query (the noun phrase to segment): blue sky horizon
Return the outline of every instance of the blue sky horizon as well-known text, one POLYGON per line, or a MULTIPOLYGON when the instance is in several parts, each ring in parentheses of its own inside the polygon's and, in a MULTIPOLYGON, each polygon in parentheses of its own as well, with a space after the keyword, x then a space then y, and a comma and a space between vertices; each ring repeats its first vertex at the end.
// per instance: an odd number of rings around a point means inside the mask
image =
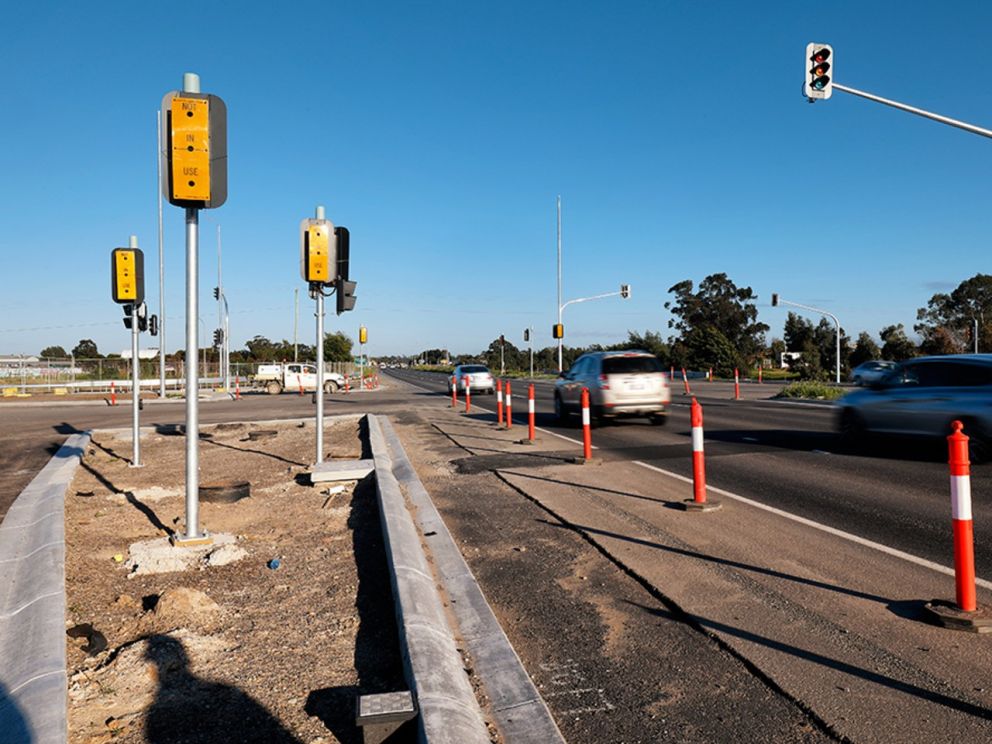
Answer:
MULTIPOLYGON (((228 106, 229 196, 225 206, 201 212, 200 280, 201 347, 216 328, 216 231, 222 231, 224 276, 234 349, 254 335, 292 340, 295 290, 299 290, 299 340, 313 342, 313 308, 298 270, 298 225, 321 203, 334 223, 351 229, 356 311, 326 318, 327 331, 369 329, 369 354, 411 354, 430 348, 476 353, 501 333, 521 347, 523 328, 534 327, 535 347, 549 346, 556 313, 555 197, 563 202, 564 300, 614 291, 629 282, 633 295, 570 306, 565 314, 567 344, 611 343, 649 329, 668 335, 667 288, 720 271, 756 292, 760 318, 778 338, 789 309, 770 307, 771 294, 836 313, 850 336, 902 322, 911 334, 917 307, 986 268, 988 142, 979 137, 843 94, 810 106, 801 95, 803 53, 810 40, 834 45, 836 81, 981 125, 992 125, 992 92, 983 87, 984 39, 992 5, 837 1, 822 10, 789 3, 591 2, 299 2, 273 8, 229 3, 140 4, 43 2, 9 9, 0 57, 9 71, 0 190, 0 354, 36 354, 44 347, 94 339, 102 353, 118 353, 130 343, 110 295, 109 252, 135 234, 145 254, 149 312, 158 313, 156 112, 163 95, 191 71, 228 106)), ((183 348, 185 276, 182 209, 164 204, 167 351, 183 348)), ((143 334, 143 349, 159 343, 143 334)))

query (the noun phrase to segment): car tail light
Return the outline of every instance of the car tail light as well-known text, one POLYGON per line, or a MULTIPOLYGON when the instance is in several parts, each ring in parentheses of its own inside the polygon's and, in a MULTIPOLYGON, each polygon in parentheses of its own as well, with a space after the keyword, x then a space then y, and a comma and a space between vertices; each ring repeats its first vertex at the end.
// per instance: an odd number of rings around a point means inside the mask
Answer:
POLYGON ((600 384, 600 388, 606 390, 610 390, 609 379, 606 374, 602 374, 599 376, 600 384))

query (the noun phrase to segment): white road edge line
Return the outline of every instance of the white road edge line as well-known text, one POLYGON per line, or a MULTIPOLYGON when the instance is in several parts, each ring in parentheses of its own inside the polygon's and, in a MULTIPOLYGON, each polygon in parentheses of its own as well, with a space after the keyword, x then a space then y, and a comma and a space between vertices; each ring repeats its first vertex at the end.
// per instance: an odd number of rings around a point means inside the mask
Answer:
MULTIPOLYGON (((740 502, 855 543, 945 575, 955 576, 954 569, 855 535, 759 502, 713 486, 707 486, 707 490, 720 495, 740 502)), ((665 470, 641 461, 633 461, 635 465, 669 476, 683 482, 691 484, 693 479, 665 470)), ((992 582, 976 577, 976 585, 992 590, 992 582)))

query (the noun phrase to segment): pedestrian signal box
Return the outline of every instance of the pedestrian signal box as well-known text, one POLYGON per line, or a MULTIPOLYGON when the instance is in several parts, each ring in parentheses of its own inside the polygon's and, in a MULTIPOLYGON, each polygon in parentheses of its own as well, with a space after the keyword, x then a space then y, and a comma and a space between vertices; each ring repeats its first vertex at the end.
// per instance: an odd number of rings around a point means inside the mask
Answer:
POLYGON ((563 324, 554 324, 552 330, 552 335, 554 339, 560 339, 564 338, 564 328, 563 324))
POLYGON ((115 248, 111 255, 111 267, 112 297, 114 302, 125 304, 139 304, 143 302, 144 296, 143 254, 141 250, 136 248, 115 248))
POLYGON ((172 91, 162 101, 162 186, 164 194, 172 205, 193 208, 213 208, 221 206, 227 198, 227 166, 226 105, 219 97, 207 94, 172 91))
POLYGON ((359 328, 359 344, 367 344, 367 328, 363 326, 359 328))
POLYGON ((301 252, 300 256, 301 276, 307 283, 332 284, 336 277, 336 241, 334 235, 334 227, 331 222, 325 219, 308 218, 301 221, 301 252))

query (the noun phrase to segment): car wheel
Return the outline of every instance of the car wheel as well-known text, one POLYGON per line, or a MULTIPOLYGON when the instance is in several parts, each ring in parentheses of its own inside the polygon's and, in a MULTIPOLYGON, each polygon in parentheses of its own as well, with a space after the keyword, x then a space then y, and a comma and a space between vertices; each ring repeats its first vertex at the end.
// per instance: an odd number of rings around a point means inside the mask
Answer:
POLYGON ((843 441, 849 445, 857 445, 863 442, 865 435, 865 428, 863 419, 856 411, 850 408, 846 408, 841 412, 840 419, 840 434, 843 441))
MULTIPOLYGON (((969 461, 974 464, 980 464, 988 462, 992 457, 992 443, 989 436, 979 424, 973 419, 962 418, 961 420, 964 425, 963 429, 963 433, 969 437, 968 446, 968 451, 969 461)), ((947 431, 951 431, 950 425, 947 431)))
POLYGON ((554 414, 557 422, 564 423, 566 419, 566 413, 564 409, 563 403, 559 394, 555 392, 554 399, 554 414))
POLYGON ((664 414, 652 414, 649 418, 651 424, 657 426, 666 425, 668 417, 664 414))
POLYGON ((332 394, 336 393, 338 389, 338 384, 333 380, 325 382, 324 386, 324 390, 325 394, 332 394))

